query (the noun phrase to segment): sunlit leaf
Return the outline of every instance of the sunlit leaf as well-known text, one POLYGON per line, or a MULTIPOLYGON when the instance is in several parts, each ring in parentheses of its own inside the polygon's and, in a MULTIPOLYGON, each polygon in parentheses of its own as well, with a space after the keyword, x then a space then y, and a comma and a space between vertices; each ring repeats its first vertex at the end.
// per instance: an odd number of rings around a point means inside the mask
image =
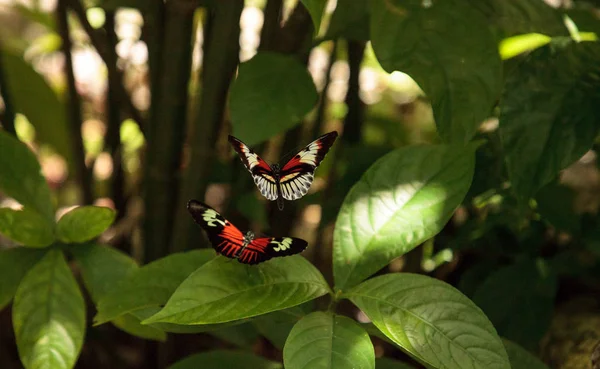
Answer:
POLYGON ((50 191, 45 179, 42 175, 40 166, 34 154, 22 143, 4 131, 0 131, 0 174, 0 190, 25 206, 35 210, 46 217, 50 221, 54 222, 54 208, 51 200, 50 191))
POLYGON ((432 237, 440 231, 465 196, 473 176, 475 143, 466 147, 439 145, 415 146, 398 149, 384 156, 369 168, 358 183, 349 192, 339 213, 334 234, 334 272, 336 288, 343 289, 353 286, 377 271, 395 258, 409 251, 422 242, 432 237))
POLYGON ((318 95, 312 79, 305 66, 293 57, 269 52, 260 52, 250 60, 240 65, 238 76, 231 89, 230 98, 230 108, 233 130, 233 134, 248 145, 255 145, 300 123, 304 115, 310 111, 317 101, 318 95))
POLYGON ((479 286, 472 299, 487 315, 497 329, 499 334, 528 348, 534 349, 550 325, 553 311, 554 301, 557 290, 557 281, 555 275, 547 274, 545 269, 537 266, 535 260, 527 260, 498 269, 487 277, 479 286))
POLYGON ((167 322, 182 324, 206 324, 219 323, 251 317, 295 306, 323 295, 329 292, 329 288, 320 272, 304 258, 297 256, 278 258, 256 265, 245 265, 223 257, 216 258, 199 269, 184 281, 170 299, 165 307, 157 314, 143 323, 167 322))
POLYGON ((35 128, 38 141, 49 144, 57 152, 71 163, 72 151, 70 143, 70 130, 67 123, 65 104, 59 98, 42 76, 37 73, 29 63, 25 62, 21 56, 2 50, 1 55, 7 79, 8 91, 12 99, 16 112, 24 114, 35 128))
POLYGON ((214 250, 205 249, 173 254, 148 264, 130 273, 115 289, 111 289, 107 294, 101 297, 97 305, 98 313, 94 319, 95 324, 101 324, 114 319, 126 313, 146 307, 152 307, 164 304, 183 281, 195 270, 214 257, 214 250))
POLYGON ((11 301, 22 279, 25 275, 45 254, 45 250, 38 250, 19 247, 15 248, 0 250, 0 311, 11 301))
POLYGON ((502 67, 496 41, 488 26, 486 19, 469 4, 468 0, 438 1, 429 1, 426 6, 422 0, 374 0, 370 2, 370 31, 372 46, 378 61, 387 72, 400 71, 407 73, 416 81, 430 99, 439 133, 444 140, 451 143, 464 143, 470 140, 481 123, 491 115, 492 109, 499 97, 502 86, 502 67), (458 42, 466 39, 470 42, 458 42))
POLYGON ((503 343, 505 347, 507 353, 510 360, 511 366, 512 369, 550 369, 542 361, 526 350, 517 344, 510 341, 506 339, 503 339, 503 343))
POLYGON ((27 274, 21 282, 14 298, 13 311, 13 326, 15 333, 17 346, 21 360, 26 369, 67 369, 73 367, 81 349, 85 332, 85 310, 84 301, 76 281, 71 272, 61 252, 57 250, 50 250, 27 274))
POLYGON ((219 350, 213 350, 213 351, 196 354, 183 359, 172 365, 167 369, 196 369, 200 368, 205 369, 242 368, 247 369, 284 369, 280 363, 273 362, 266 359, 247 352, 219 350))
POLYGON ((525 52, 527 52, 548 44, 552 39, 551 37, 537 33, 529 33, 531 34, 518 35, 502 40, 500 44, 500 56, 505 60, 516 56, 525 52))
POLYGON ((283 353, 285 369, 335 369, 339 368, 370 369, 375 369, 375 356, 374 349, 368 334, 354 321, 346 317, 322 312, 314 312, 301 319, 293 328, 285 344, 283 353))
POLYGON ((525 201, 534 195, 537 190, 555 178, 560 171, 578 159, 592 146, 599 127, 597 123, 600 119, 600 68, 597 62, 600 58, 600 44, 586 42, 577 44, 571 44, 564 48, 557 48, 551 44, 533 52, 528 60, 519 64, 508 80, 501 106, 500 124, 499 129, 511 183, 520 198, 525 201))
POLYGON ((406 273, 395 273, 373 278, 353 288, 343 295, 360 308, 383 333, 415 358, 433 368, 460 369, 466 368, 481 369, 510 369, 509 361, 501 340, 489 320, 475 304, 453 287, 443 282, 426 276, 406 273))
POLYGON ((116 215, 115 211, 107 207, 89 206, 82 206, 74 209, 63 215, 58 222, 57 227, 57 236, 62 242, 69 243, 81 243, 92 239, 98 236, 106 230, 113 222, 116 215))
POLYGON ((47 218, 34 211, 27 208, 20 210, 16 210, 8 208, 0 208, 0 233, 12 240, 23 245, 33 247, 45 247, 51 244, 55 241, 54 228, 54 224, 50 222, 47 218))

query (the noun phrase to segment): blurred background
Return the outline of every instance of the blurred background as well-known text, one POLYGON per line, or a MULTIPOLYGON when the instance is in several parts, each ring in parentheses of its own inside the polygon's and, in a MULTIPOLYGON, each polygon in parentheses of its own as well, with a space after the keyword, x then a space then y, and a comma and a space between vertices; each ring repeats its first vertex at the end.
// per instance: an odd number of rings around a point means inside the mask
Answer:
MULTIPOLYGON (((77 204, 95 204, 118 210, 117 223, 100 239, 146 263, 176 251, 209 246, 184 209, 190 198, 199 198, 223 213, 239 228, 265 234, 301 236, 311 245, 304 254, 331 281, 331 250, 333 227, 340 205, 353 184, 379 158, 399 146, 439 142, 431 108, 418 85, 404 72, 387 73, 379 66, 368 40, 366 19, 358 19, 347 29, 330 28, 337 1, 327 1, 320 27, 316 31, 307 8, 296 0, 172 0, 166 3, 159 0, 0 0, 0 120, 5 130, 12 131, 36 153, 61 215, 77 204), (279 162, 325 132, 336 130, 342 134, 318 170, 308 196, 287 204, 282 213, 258 194, 250 176, 228 144, 226 135, 233 134, 227 96, 239 63, 250 60, 259 50, 294 55, 305 64, 320 95, 313 109, 289 130, 282 130, 269 140, 252 146, 268 163, 279 162)), ((441 234, 389 265, 387 272, 427 273, 457 286, 489 315, 499 333, 540 354, 553 367, 577 368, 566 362, 599 340, 600 319, 597 299, 590 297, 600 292, 599 273, 600 240, 598 211, 600 178, 595 149, 562 173, 560 180, 540 190, 534 212, 520 212, 508 184, 497 131, 498 119, 493 117, 481 124, 478 136, 488 140, 478 152, 476 174, 468 197, 441 234), (523 297, 515 305, 514 294, 523 297)), ((152 342, 126 334, 109 325, 88 328, 85 344, 77 368, 160 368, 188 354, 215 347, 240 347, 280 360, 281 352, 251 326, 217 334, 171 335, 166 343, 152 342)), ((10 320, 10 308, 0 312, 0 368, 20 368, 10 320)), ((397 348, 375 337, 377 354, 407 359, 397 348)), ((348 314, 368 323, 352 306, 342 306, 348 314)), ((0 195, 0 207, 18 206, 0 195)), ((88 298, 88 319, 95 312, 88 298)), ((12 245, 0 236, 0 248, 12 245)), ((547 2, 554 7, 566 5, 557 0, 547 2)))

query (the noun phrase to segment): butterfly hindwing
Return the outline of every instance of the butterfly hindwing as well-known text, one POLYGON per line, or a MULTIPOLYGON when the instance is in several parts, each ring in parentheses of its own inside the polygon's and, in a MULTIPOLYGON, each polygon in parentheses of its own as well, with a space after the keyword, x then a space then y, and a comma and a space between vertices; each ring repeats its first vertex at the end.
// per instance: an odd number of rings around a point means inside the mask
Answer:
POLYGON ((230 258, 236 258, 238 253, 242 250, 243 242, 244 237, 240 230, 223 217, 215 210, 207 205, 194 200, 189 200, 187 207, 195 222, 201 226, 206 232, 213 247, 218 253, 230 258))

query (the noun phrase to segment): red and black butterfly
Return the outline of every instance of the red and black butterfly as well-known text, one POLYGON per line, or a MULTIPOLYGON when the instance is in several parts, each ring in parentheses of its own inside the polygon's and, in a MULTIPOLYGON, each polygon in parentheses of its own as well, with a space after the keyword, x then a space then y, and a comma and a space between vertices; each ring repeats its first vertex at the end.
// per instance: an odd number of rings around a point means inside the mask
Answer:
POLYGON ((195 200, 190 200, 187 205, 187 208, 196 223, 200 225, 206 232, 213 247, 218 253, 227 257, 235 259, 244 264, 258 264, 274 257, 287 256, 298 254, 307 248, 307 241, 298 238, 288 237, 277 237, 255 238, 253 232, 249 231, 244 235, 240 230, 223 217, 215 210, 207 205, 195 200))
POLYGON ((229 141, 239 155, 243 163, 253 176, 255 183, 263 196, 272 201, 277 200, 278 208, 283 211, 284 204, 283 199, 290 200, 295 200, 300 198, 308 192, 314 178, 314 172, 331 147, 338 135, 335 130, 319 137, 294 156, 282 167, 275 163, 270 166, 245 144, 229 134, 229 141))

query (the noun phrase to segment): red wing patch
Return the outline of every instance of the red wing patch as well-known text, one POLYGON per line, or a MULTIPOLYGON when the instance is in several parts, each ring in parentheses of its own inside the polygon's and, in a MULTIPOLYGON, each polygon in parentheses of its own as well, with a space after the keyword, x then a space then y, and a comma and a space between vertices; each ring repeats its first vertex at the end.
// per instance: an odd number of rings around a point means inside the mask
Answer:
POLYGON ((228 139, 230 143, 234 149, 238 154, 241 160, 250 173, 254 175, 262 173, 272 175, 272 171, 269 165, 261 158, 251 149, 245 144, 240 140, 230 135, 229 134, 228 139))

